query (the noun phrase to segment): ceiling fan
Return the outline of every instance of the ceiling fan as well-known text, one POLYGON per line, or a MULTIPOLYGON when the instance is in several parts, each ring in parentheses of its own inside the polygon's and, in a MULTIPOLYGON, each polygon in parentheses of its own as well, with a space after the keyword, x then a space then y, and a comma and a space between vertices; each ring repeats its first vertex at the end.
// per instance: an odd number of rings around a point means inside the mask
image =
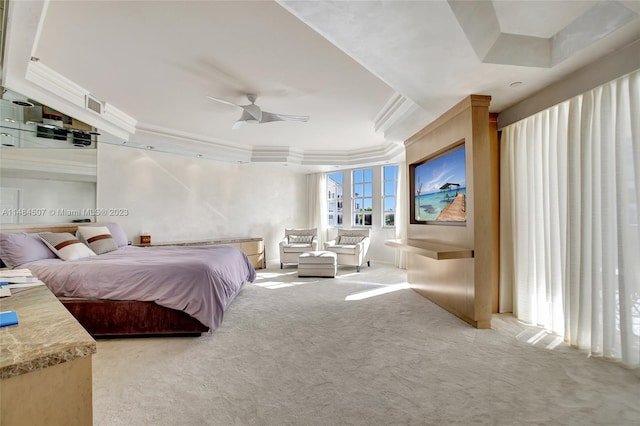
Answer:
POLYGON ((236 121, 232 127, 233 130, 240 128, 243 123, 263 123, 277 121, 300 121, 305 122, 309 120, 310 116, 289 115, 272 113, 264 111, 257 105, 255 103, 258 95, 252 94, 247 94, 246 96, 251 103, 247 105, 241 105, 222 99, 210 96, 206 97, 220 103, 238 107, 243 109, 242 114, 238 121, 236 121))

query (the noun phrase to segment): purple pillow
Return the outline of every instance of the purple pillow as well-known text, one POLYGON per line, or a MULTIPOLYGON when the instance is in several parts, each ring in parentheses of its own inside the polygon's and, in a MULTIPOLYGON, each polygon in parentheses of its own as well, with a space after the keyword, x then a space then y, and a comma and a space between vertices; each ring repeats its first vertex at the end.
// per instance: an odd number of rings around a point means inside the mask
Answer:
POLYGON ((44 243, 37 234, 17 233, 2 233, 0 236, 0 258, 5 265, 9 268, 13 268, 26 263, 44 259, 56 259, 57 257, 44 243))
POLYGON ((118 247, 118 248, 123 247, 128 245, 128 239, 124 231, 119 224, 115 223, 95 223, 97 224, 87 225, 88 226, 106 226, 110 233, 112 238, 114 239, 118 247))

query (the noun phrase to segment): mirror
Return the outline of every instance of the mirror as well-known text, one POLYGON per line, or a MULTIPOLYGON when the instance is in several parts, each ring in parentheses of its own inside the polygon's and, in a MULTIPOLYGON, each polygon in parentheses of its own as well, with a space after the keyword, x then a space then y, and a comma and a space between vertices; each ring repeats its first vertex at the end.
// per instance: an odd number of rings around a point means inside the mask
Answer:
POLYGON ((96 193, 97 133, 88 125, 11 91, 3 90, 0 108, 0 224, 59 223, 95 221, 96 193))

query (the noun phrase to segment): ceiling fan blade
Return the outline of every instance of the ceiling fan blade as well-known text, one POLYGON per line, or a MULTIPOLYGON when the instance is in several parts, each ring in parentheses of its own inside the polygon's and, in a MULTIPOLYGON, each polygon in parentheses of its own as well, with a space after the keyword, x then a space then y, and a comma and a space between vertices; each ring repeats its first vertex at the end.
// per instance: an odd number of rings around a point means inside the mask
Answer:
POLYGON ((243 108, 243 106, 239 105, 223 99, 210 96, 206 96, 207 98, 215 101, 221 103, 226 104, 232 106, 243 108))
POLYGON ((240 118, 233 124, 232 129, 235 130, 239 129, 243 124, 248 123, 259 123, 259 121, 248 111, 243 106, 243 111, 240 118))
POLYGON ((262 123, 266 122, 281 121, 297 121, 306 122, 311 118, 308 116, 291 115, 281 114, 270 113, 263 110, 262 115, 262 119, 259 121, 262 123))

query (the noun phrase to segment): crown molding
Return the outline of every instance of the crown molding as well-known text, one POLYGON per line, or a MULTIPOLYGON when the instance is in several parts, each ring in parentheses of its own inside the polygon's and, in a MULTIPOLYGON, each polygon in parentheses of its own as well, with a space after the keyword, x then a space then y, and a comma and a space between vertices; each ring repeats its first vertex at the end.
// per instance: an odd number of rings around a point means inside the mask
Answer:
POLYGON ((374 120, 374 127, 376 132, 382 134, 387 141, 402 142, 437 117, 433 117, 419 105, 396 91, 389 99, 376 116, 374 120))
POLYGON ((304 164, 304 153, 286 146, 258 146, 253 148, 252 152, 251 161, 259 163, 279 163, 304 164))
POLYGON ((78 107, 84 108, 85 96, 88 92, 87 90, 52 69, 41 62, 30 61, 27 65, 25 79, 36 85, 46 89, 55 95, 78 107))
POLYGON ((390 97, 374 119, 374 130, 378 133, 384 134, 391 128, 398 124, 403 122, 406 117, 411 114, 418 105, 398 92, 396 92, 390 97))
POLYGON ((128 146, 147 149, 151 146, 156 150, 183 155, 192 156, 200 156, 211 159, 223 161, 245 163, 251 161, 252 153, 252 149, 249 147, 234 145, 230 142, 224 141, 216 138, 212 138, 146 123, 138 122, 136 129, 136 135, 126 144, 128 146))
POLYGON ((387 142, 376 147, 350 151, 305 151, 302 164, 307 165, 324 165, 347 166, 357 166, 395 160, 404 155, 404 147, 401 143, 387 142))
POLYGON ((105 102, 103 115, 106 120, 115 125, 131 133, 135 133, 136 130, 137 120, 120 110, 111 104, 105 102))
MULTIPOLYGON (((215 160, 245 163, 278 164, 284 163, 293 165, 312 166, 355 166, 396 160, 404 155, 404 147, 402 143, 388 142, 371 148, 349 151, 319 151, 310 150, 300 151, 287 146, 264 146, 242 147, 234 145, 230 142, 166 128, 147 123, 138 123, 135 136, 124 145, 135 148, 148 149, 187 156, 197 156, 215 160)), ((103 142, 122 145, 122 141, 110 141, 100 140, 103 142)))

